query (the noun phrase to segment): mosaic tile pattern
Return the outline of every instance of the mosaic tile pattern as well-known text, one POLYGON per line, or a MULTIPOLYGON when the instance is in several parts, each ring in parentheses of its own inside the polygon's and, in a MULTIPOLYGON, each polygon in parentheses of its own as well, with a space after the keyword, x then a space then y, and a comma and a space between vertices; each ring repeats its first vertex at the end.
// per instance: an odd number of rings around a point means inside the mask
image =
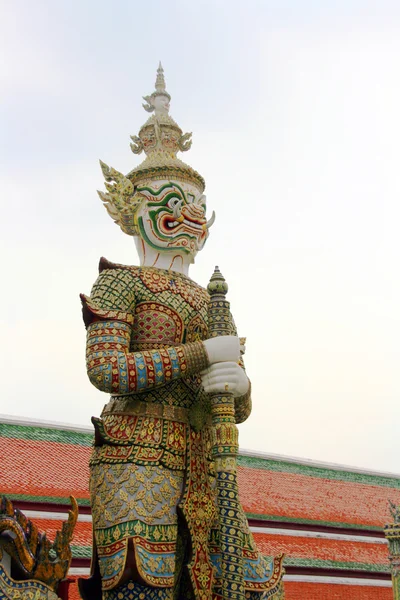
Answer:
POLYGON ((233 325, 228 303, 210 301, 208 292, 182 274, 145 267, 131 267, 101 263, 99 275, 89 297, 81 295, 84 319, 87 330, 87 371, 90 380, 97 389, 114 394, 99 419, 92 419, 96 429, 95 444, 90 461, 90 484, 93 527, 104 596, 115 590, 125 598, 136 597, 136 590, 119 590, 120 581, 129 558, 128 545, 133 544, 136 568, 143 582, 153 588, 172 588, 177 575, 186 565, 194 598, 205 600, 223 588, 222 597, 234 600, 244 600, 245 590, 272 595, 282 575, 281 559, 267 562, 254 547, 238 498, 236 476, 229 458, 234 450, 235 404, 244 404, 241 419, 250 413, 250 399, 247 393, 234 400, 233 396, 218 396, 219 406, 211 405, 216 398, 205 398, 199 373, 208 366, 208 355, 201 340, 219 333, 211 327, 213 320, 227 333, 233 333, 233 325), (211 430, 217 436, 211 448, 219 448, 211 467, 210 418, 199 424, 193 421, 193 410, 196 406, 204 416, 219 415, 211 430), (180 540, 184 545, 187 532, 191 553, 187 558, 182 554, 181 565, 176 565, 180 540), (214 575, 211 553, 220 556, 222 576, 214 575), (212 534, 216 505, 219 509, 218 538, 212 534), (216 486, 210 486, 215 467, 216 486), (222 400, 230 401, 228 413, 222 400), (178 525, 183 527, 183 535, 178 535, 178 525), (178 503, 182 518, 178 522, 178 503), (132 394, 130 403, 124 396, 132 394))
POLYGON ((10 578, 10 577, 0 564, 0 600, 61 600, 58 596, 51 588, 39 581, 32 580, 20 581, 10 578))

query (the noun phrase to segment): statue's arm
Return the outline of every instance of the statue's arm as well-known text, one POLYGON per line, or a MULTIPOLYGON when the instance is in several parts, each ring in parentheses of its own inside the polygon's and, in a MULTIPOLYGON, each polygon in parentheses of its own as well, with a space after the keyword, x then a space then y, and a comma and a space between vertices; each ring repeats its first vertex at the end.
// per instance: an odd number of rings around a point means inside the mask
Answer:
POLYGON ((92 384, 98 389, 107 393, 116 394, 137 393, 153 387, 161 386, 187 375, 199 372, 208 367, 209 361, 205 346, 201 341, 163 348, 136 352, 129 352, 132 330, 134 307, 134 281, 129 280, 130 274, 122 270, 108 270, 101 273, 92 290, 90 298, 81 294, 84 318, 87 329, 86 360, 88 376, 92 384))
POLYGON ((208 359, 204 346, 201 342, 196 342, 173 347, 135 352, 129 352, 131 332, 131 326, 126 322, 119 320, 101 319, 92 323, 87 330, 87 343, 86 360, 88 377, 93 385, 101 391, 113 394, 139 393, 148 389, 161 386, 187 375, 199 372, 208 365, 208 359))

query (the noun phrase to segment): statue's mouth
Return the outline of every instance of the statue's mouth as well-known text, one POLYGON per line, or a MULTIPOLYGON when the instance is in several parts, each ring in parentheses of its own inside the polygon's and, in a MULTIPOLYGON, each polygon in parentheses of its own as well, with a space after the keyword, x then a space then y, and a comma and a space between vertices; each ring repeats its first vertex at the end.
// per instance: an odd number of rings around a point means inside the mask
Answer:
POLYGON ((178 229, 181 227, 183 229, 188 229, 193 231, 197 233, 204 232, 206 222, 206 218, 197 219, 193 219, 183 215, 177 220, 172 216, 168 215, 164 215, 160 221, 160 227, 165 233, 169 233, 178 229))

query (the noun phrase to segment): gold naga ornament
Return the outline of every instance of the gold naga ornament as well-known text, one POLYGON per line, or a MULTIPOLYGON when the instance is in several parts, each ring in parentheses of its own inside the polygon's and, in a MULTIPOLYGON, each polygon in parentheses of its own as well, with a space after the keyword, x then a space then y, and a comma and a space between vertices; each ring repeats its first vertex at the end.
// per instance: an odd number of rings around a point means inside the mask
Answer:
POLYGON ((19 510, 15 509, 11 501, 3 495, 0 505, 0 562, 4 552, 10 557, 13 574, 17 574, 15 580, 0 564, 0 598, 15 600, 58 600, 57 592, 60 582, 67 577, 72 558, 70 545, 78 516, 78 506, 74 496, 69 497, 72 507, 68 514, 68 519, 62 525, 62 530, 57 532, 53 543, 44 534, 39 532, 37 526, 31 521, 19 510))

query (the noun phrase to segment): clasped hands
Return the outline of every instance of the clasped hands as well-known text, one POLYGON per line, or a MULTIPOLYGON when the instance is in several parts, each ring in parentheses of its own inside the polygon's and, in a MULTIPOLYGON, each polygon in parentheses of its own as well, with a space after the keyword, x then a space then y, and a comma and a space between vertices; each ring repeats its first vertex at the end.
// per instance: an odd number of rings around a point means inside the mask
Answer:
POLYGON ((231 393, 236 397, 241 396, 247 392, 249 388, 249 381, 244 370, 238 363, 240 356, 240 342, 238 337, 234 336, 221 336, 205 340, 203 343, 209 358, 210 367, 201 372, 202 384, 205 391, 210 394, 222 394, 227 392, 231 393))

